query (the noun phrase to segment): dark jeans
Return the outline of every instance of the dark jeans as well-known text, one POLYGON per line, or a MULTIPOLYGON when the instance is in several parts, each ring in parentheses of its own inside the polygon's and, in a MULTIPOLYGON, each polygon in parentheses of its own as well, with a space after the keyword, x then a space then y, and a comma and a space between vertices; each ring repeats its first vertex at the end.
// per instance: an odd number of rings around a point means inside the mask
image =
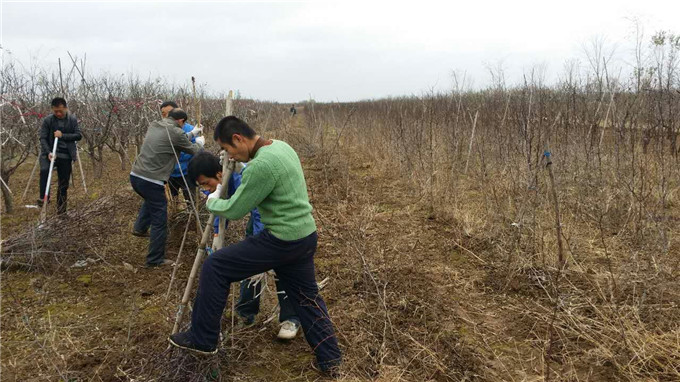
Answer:
POLYGON ((172 196, 176 198, 179 194, 179 190, 181 189, 186 203, 189 208, 192 200, 195 199, 195 194, 196 186, 191 184, 187 178, 188 190, 185 184, 184 180, 181 176, 179 177, 170 177, 168 181, 168 185, 172 196))
POLYGON ((200 346, 213 347, 217 345, 221 319, 228 297, 230 283, 239 281, 260 273, 273 269, 279 278, 279 284, 286 293, 300 321, 307 341, 315 353, 320 367, 326 368, 340 363, 341 355, 332 323, 329 317, 325 303, 319 294, 315 278, 314 259, 317 243, 317 233, 295 241, 282 241, 266 231, 224 248, 207 257, 203 265, 192 315, 191 334, 194 342, 200 346))
MULTIPOLYGON (((260 295, 262 288, 261 282, 255 285, 250 285, 250 279, 241 280, 239 299, 236 306, 236 310, 239 315, 247 319, 254 319, 259 312, 260 302, 260 295)), ((279 316, 279 322, 292 321, 299 325, 300 321, 292 305, 290 300, 285 293, 277 276, 275 279, 277 294, 280 309, 279 316)))
POLYGON ((165 187, 155 184, 132 175, 130 175, 130 181, 134 191, 144 199, 136 220, 134 226, 134 230, 138 232, 146 232, 151 228, 149 250, 146 260, 146 264, 152 266, 161 263, 165 257, 165 250, 167 235, 167 202, 165 194, 165 187))
MULTIPOLYGON (((67 208, 67 192, 72 171, 72 160, 70 159, 56 157, 54 166, 57 170, 58 179, 57 198, 57 212, 61 214, 65 213, 67 208)), ((47 187, 47 181, 48 179, 50 162, 46 156, 41 156, 40 161, 40 194, 39 199, 43 200, 47 187)))

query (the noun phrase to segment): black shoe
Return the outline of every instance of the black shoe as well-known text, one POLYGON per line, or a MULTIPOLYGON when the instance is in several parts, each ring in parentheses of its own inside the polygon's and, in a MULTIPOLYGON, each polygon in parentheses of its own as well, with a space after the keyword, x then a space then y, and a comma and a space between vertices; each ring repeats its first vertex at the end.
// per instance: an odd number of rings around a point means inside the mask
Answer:
POLYGON ((171 344, 176 347, 187 350, 195 352, 201 354, 208 355, 217 353, 217 347, 209 348, 205 347, 195 344, 192 337, 190 331, 181 332, 171 335, 168 339, 171 344))
POLYGON ((340 361, 332 361, 324 362, 323 365, 319 365, 318 361, 315 358, 312 362, 312 368, 317 371, 324 376, 329 378, 336 379, 340 378, 340 372, 339 368, 340 364, 340 361))
POLYGON ((38 207, 42 207, 44 203, 43 199, 38 199, 37 202, 38 207))
POLYGON ((131 233, 132 233, 132 235, 139 237, 149 237, 150 235, 148 231, 144 232, 140 232, 133 229, 131 233))

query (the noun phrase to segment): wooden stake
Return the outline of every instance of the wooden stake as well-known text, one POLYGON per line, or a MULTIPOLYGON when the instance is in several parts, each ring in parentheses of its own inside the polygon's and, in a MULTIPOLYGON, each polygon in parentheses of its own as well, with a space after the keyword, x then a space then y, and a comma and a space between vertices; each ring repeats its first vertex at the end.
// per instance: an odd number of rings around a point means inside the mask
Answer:
MULTIPOLYGON (((211 232, 215 217, 214 213, 211 213, 202 234, 201 240, 197 252, 182 299, 177 311, 175 323, 173 327, 172 334, 177 333, 184 313, 185 308, 189 300, 195 278, 204 255, 206 251, 206 247, 211 232)), ((226 196, 228 188, 228 181, 231 176, 231 172, 228 168, 227 172, 223 173, 222 184, 222 189, 220 198, 224 198, 226 196)))
POLYGON ((467 157, 466 164, 464 171, 464 174, 467 174, 468 167, 472 149, 473 145, 473 141, 474 139, 476 126, 478 115, 478 110, 475 114, 473 124, 470 140, 469 144, 469 148, 467 157))
MULTIPOLYGON (((213 240, 212 248, 216 251, 222 248, 224 243, 226 227, 226 219, 220 219, 219 223, 218 234, 213 240)), ((233 95, 233 91, 230 91, 227 100, 227 116, 231 115, 231 108, 232 104, 230 101, 233 95)), ((223 161, 223 165, 222 174, 232 173, 228 169, 229 163, 226 157, 223 161)), ((236 169, 233 167, 232 171, 236 169)))
POLYGON ((548 150, 544 154, 547 160, 546 168, 547 168, 551 185, 551 192, 555 214, 555 219, 556 235, 558 247, 558 269, 562 269, 565 264, 564 262, 562 238, 561 221, 556 189, 554 176, 552 167, 551 154, 548 150))
POLYGON ((182 252, 186 239, 190 223, 193 216, 190 214, 187 221, 184 232, 180 247, 178 253, 175 263, 175 267, 174 267, 168 289, 165 298, 166 302, 168 300, 176 275, 177 270, 179 267, 179 263, 182 252))
POLYGON ((38 157, 37 157, 30 175, 25 189, 22 195, 20 203, 23 203, 24 201, 30 186, 33 180, 35 173, 36 169, 39 165, 40 159, 39 154, 38 157))
POLYGON ((78 162, 81 175, 81 178, 83 185, 86 196, 88 194, 84 173, 81 160, 79 155, 79 151, 77 150, 76 149, 77 157, 77 162, 78 162))

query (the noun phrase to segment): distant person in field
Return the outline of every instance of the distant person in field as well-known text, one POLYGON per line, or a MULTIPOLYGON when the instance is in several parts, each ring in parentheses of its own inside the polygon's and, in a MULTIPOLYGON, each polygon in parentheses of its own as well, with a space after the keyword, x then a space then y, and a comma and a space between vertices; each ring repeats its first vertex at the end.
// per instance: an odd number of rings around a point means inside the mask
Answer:
MULTIPOLYGON (((186 205, 189 206, 192 200, 191 196, 195 193, 196 188, 194 183, 190 182, 185 183, 185 179, 187 175, 187 166, 193 155, 183 152, 178 152, 178 156, 179 164, 176 163, 168 181, 168 185, 172 196, 175 198, 179 196, 179 190, 182 190, 186 205)), ((196 139, 201 133, 203 129, 202 126, 194 127, 185 121, 182 129, 192 142, 195 143, 196 139)), ((160 110, 163 118, 167 118, 169 112, 173 109, 178 107, 176 103, 172 101, 165 101, 160 106, 160 110)))
POLYGON ((221 184, 209 195, 206 205, 209 211, 222 218, 233 220, 240 219, 257 206, 265 228, 260 234, 248 237, 242 241, 219 250, 207 257, 203 265, 192 313, 191 328, 187 331, 174 334, 168 339, 173 346, 205 354, 215 354, 217 350, 221 318, 228 296, 230 284, 273 269, 301 322, 305 337, 316 355, 316 366, 326 375, 337 377, 341 356, 333 326, 324 301, 320 295, 315 278, 314 256, 317 245, 316 227, 308 197, 306 184, 301 164, 296 152, 284 141, 263 139, 243 121, 233 116, 222 118, 215 128, 214 139, 234 160, 248 163, 242 174, 242 181, 232 197, 227 200, 219 198, 221 184))
POLYGON ((37 204, 42 207, 47 186, 50 164, 55 153, 54 166, 57 170, 58 178, 57 203, 57 210, 59 214, 64 214, 67 209, 67 192, 72 171, 72 163, 77 160, 77 149, 76 142, 83 139, 76 116, 68 111, 66 100, 60 97, 56 97, 51 102, 52 113, 43 119, 40 134, 41 154, 39 159, 40 163, 40 196, 37 204), (56 153, 52 152, 55 138, 58 138, 56 153))
MULTIPOLYGON (((222 182, 222 166, 219 159, 212 154, 204 151, 199 153, 189 162, 188 169, 189 174, 188 178, 207 192, 213 193, 222 182)), ((244 326, 250 326, 254 324, 256 316, 259 312, 262 285, 250 279, 243 279, 240 284, 239 300, 236 306, 236 310, 244 326)), ((300 321, 290 301, 277 278, 275 280, 280 310, 279 315, 280 328, 277 337, 284 340, 289 340, 295 338, 300 328, 300 321)), ((254 207, 250 212, 250 216, 246 229, 246 237, 258 235, 265 229, 261 221, 259 211, 254 207)), ((241 173, 233 171, 229 180, 227 196, 231 197, 241 184, 242 177, 241 173)), ((216 235, 219 231, 219 216, 214 221, 214 231, 216 235)))
POLYGON ((291 116, 295 116, 297 113, 297 111, 294 104, 293 104, 290 109, 291 116))
POLYGON ((204 137, 196 137, 196 143, 192 143, 181 128, 187 119, 187 114, 179 108, 175 108, 168 113, 168 117, 152 122, 149 126, 139 154, 133 165, 130 175, 130 181, 134 191, 144 199, 133 229, 132 235, 143 237, 150 236, 149 252, 146 258, 146 267, 172 264, 171 260, 165 259, 165 248, 167 236, 167 203, 164 184, 167 182, 176 162, 175 155, 182 151, 192 154, 197 153, 204 146, 204 137))

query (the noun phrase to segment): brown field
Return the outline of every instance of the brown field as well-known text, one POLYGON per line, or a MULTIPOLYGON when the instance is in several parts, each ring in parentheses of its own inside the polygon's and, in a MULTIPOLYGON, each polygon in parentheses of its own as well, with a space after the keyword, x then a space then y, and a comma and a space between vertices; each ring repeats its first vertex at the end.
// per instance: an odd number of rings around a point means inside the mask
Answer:
MULTIPOLYGON (((581 113, 567 114, 568 103, 552 92, 518 93, 486 93, 483 98, 438 96, 347 104, 307 104, 296 118, 288 118, 283 106, 272 105, 251 122, 264 136, 286 140, 300 153, 319 230, 316 278, 329 280, 323 291, 345 355, 341 381, 413 381, 672 381, 680 379, 680 295, 678 285, 680 257, 677 235, 679 178, 674 142, 644 126, 641 111, 634 129, 621 120, 627 97, 621 96, 618 116, 604 117, 605 106, 583 102, 581 113), (560 209, 564 263, 560 264, 554 205, 560 209), (553 151, 554 189, 542 152, 553 151), (598 122, 592 125, 579 118, 592 112, 598 122)), ((15 213, 2 215, 3 254, 2 291, 2 381, 312 381, 320 378, 311 367, 312 353, 302 337, 287 344, 276 341, 277 320, 269 321, 276 307, 271 279, 256 326, 248 329, 232 328, 231 311, 225 311, 224 329, 229 332, 215 357, 195 358, 167 348, 167 339, 199 240, 192 229, 169 300, 164 300, 172 269, 142 270, 147 241, 128 234, 141 200, 129 189, 127 173, 116 154, 106 150, 102 176, 94 180, 90 157, 83 156, 89 194, 84 195, 78 171, 69 196, 69 218, 51 221, 45 230, 35 231, 39 211, 17 205, 15 213), (89 259, 86 267, 72 267, 76 261, 89 259)), ((169 257, 176 257, 188 213, 175 210, 170 217, 169 257)), ((32 166, 31 160, 12 175, 11 188, 17 197, 22 193, 32 166)), ((243 226, 234 225, 229 232, 231 242, 243 236, 243 226)), ((26 200, 34 203, 36 180, 26 200)))

